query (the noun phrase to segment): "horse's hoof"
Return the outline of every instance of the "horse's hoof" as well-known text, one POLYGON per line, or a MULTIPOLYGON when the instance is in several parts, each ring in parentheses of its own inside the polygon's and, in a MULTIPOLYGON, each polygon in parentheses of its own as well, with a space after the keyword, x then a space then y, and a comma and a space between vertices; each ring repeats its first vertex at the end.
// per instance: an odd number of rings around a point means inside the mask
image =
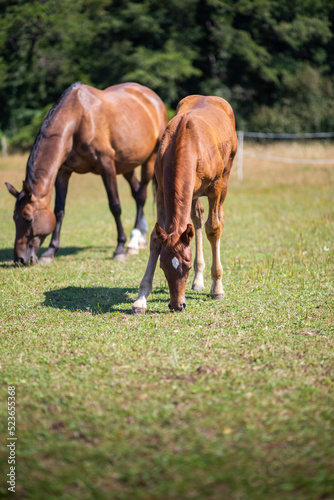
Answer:
POLYGON ((139 253, 139 249, 135 248, 128 247, 127 252, 127 254, 132 255, 138 255, 139 253))
POLYGON ((53 256, 49 257, 45 256, 41 256, 38 260, 37 263, 40 265, 46 265, 50 264, 54 261, 54 257, 53 256))
POLYGON ((204 287, 204 285, 200 285, 194 284, 192 286, 192 290, 196 291, 197 292, 203 291, 204 287))
POLYGON ((146 308, 141 307, 137 307, 133 306, 132 309, 132 314, 137 315, 141 315, 145 314, 146 310, 146 308))
POLYGON ((124 253, 120 253, 118 254, 114 254, 113 256, 113 260, 117 262, 125 262, 126 258, 126 254, 124 253))
POLYGON ((144 249, 148 247, 148 243, 145 237, 141 236, 138 242, 138 245, 140 249, 144 249))
POLYGON ((220 300, 224 299, 224 293, 220 294, 210 294, 212 299, 216 300, 220 300))

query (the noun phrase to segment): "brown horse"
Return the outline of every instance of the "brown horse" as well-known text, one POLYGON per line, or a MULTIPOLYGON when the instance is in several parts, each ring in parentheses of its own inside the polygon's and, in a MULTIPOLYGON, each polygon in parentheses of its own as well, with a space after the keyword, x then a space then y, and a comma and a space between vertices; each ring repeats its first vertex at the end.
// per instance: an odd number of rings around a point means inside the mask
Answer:
POLYGON ((161 138, 167 122, 165 106, 160 99, 152 90, 135 83, 126 83, 110 87, 103 91, 77 82, 67 89, 56 104, 49 111, 37 136, 27 163, 26 176, 22 191, 18 192, 14 187, 6 183, 9 192, 17 198, 13 217, 16 225, 16 234, 14 252, 14 260, 23 264, 35 263, 37 259, 37 252, 46 236, 53 232, 49 247, 40 258, 40 263, 50 263, 59 247, 59 240, 69 179, 72 173, 86 173, 90 172, 101 175, 107 192, 110 209, 115 219, 118 233, 118 243, 113 257, 120 260, 124 257, 126 237, 121 222, 121 209, 117 187, 116 174, 122 174, 129 183, 137 206, 136 221, 129 247, 132 248, 144 243, 147 226, 143 211, 146 198, 147 185, 154 175, 154 163, 161 138), (49 206, 54 184, 56 192, 54 213, 49 206), (141 183, 137 179, 134 169, 141 164, 141 183))
POLYGON ((215 298, 223 298, 224 294, 222 283, 222 269, 220 261, 220 238, 224 223, 223 203, 226 197, 230 172, 237 147, 234 113, 230 105, 223 98, 194 95, 182 99, 177 108, 177 114, 169 123, 162 138, 155 165, 155 174, 158 182, 157 199, 157 222, 151 235, 149 259, 145 274, 140 285, 139 295, 132 308, 133 313, 143 313, 146 309, 147 298, 152 289, 153 277, 158 257, 160 253, 160 264, 168 282, 170 294, 169 309, 182 311, 185 307, 185 287, 192 264, 191 240, 196 233, 196 255, 194 263, 195 276, 192 288, 200 292, 204 287, 203 277, 204 263, 202 245, 202 228, 204 220, 204 212, 200 197, 207 196, 209 203, 209 215, 205 225, 206 233, 212 249, 212 264, 211 273, 212 277, 211 296, 215 298), (191 216, 194 228, 190 223, 191 216))

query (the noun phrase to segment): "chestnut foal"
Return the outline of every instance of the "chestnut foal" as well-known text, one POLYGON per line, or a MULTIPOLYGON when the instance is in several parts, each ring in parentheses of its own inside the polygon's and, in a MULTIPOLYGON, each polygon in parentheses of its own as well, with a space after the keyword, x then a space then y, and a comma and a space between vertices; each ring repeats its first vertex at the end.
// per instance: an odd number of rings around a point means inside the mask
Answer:
POLYGON ((204 289, 203 273, 205 265, 203 257, 202 238, 202 230, 204 219, 204 209, 199 197, 207 195, 209 203, 209 213, 205 226, 206 234, 212 249, 212 276, 211 297, 221 299, 224 295, 222 283, 222 267, 220 261, 220 238, 224 223, 223 203, 226 197, 230 172, 238 144, 233 110, 227 101, 218 97, 206 97, 198 95, 192 95, 181 100, 177 108, 177 114, 168 124, 161 141, 155 165, 155 174, 158 182, 157 197, 157 222, 151 234, 149 259, 145 274, 140 285, 139 295, 132 307, 133 314, 145 313, 147 305, 147 298, 152 289, 152 283, 157 261, 160 254, 160 265, 164 272, 169 286, 170 296, 169 310, 185 310, 185 291, 187 279, 192 265, 192 256, 190 242, 195 233, 196 253, 194 264, 195 274, 192 289, 199 291, 204 289))

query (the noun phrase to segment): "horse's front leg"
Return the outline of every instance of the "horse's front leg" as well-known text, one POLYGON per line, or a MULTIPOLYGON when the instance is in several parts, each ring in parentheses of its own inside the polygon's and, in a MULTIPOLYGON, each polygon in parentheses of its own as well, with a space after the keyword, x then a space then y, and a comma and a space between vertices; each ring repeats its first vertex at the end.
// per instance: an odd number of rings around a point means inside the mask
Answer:
POLYGON ((39 264, 43 265, 51 263, 54 259, 54 254, 58 251, 60 243, 60 233, 62 222, 64 218, 65 212, 65 205, 68 187, 69 180, 72 172, 61 168, 58 173, 56 178, 55 185, 55 190, 56 194, 55 199, 55 207, 54 211, 56 218, 56 225, 55 229, 52 234, 51 240, 48 248, 41 256, 38 261, 39 264))
POLYGON ((208 219, 205 226, 207 237, 211 245, 212 253, 212 265, 211 269, 212 283, 210 294, 213 299, 224 299, 224 292, 222 282, 223 271, 220 260, 220 238, 224 224, 224 215, 223 204, 219 195, 218 197, 209 197, 209 212, 208 219))
POLYGON ((155 234, 155 230, 154 228, 151 234, 150 245, 150 253, 148 262, 144 276, 140 284, 139 293, 137 298, 132 307, 133 314, 143 314, 146 312, 147 304, 147 299, 152 290, 153 279, 155 271, 158 258, 160 254, 161 248, 161 244, 157 238, 155 234))
POLYGON ((205 264, 203 255, 203 251, 202 232, 204 221, 204 209, 200 199, 194 199, 192 203, 191 212, 191 217, 194 225, 195 231, 196 253, 194 261, 194 267, 195 275, 194 280, 192 285, 192 289, 196 291, 200 291, 204 289, 204 274, 205 264))
POLYGON ((99 160, 102 166, 102 178, 107 192, 110 209, 115 219, 117 230, 117 246, 113 255, 113 260, 124 261, 126 255, 124 247, 126 240, 125 232, 124 231, 121 220, 121 208, 117 186, 115 162, 108 157, 104 157, 99 160))
MULTIPOLYGON (((162 245, 156 236, 155 229, 152 230, 150 241, 150 253, 148 262, 144 276, 141 282, 138 296, 132 307, 133 314, 143 314, 146 312, 147 304, 147 299, 152 290, 154 273, 155 273, 156 266, 161 250, 162 245)), ((158 191, 157 201, 158 217, 158 221, 161 226, 164 227, 165 221, 164 209, 163 205, 162 196, 158 191)))

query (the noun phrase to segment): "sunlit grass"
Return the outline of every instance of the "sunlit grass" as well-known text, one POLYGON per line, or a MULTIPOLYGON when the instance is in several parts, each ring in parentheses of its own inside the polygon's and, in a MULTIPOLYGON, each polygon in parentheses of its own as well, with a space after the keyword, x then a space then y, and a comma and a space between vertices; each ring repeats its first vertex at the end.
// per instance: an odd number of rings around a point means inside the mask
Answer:
MULTIPOLYGON (((148 249, 123 264, 111 260, 117 236, 101 178, 90 175, 71 177, 60 250, 52 266, 15 269, 12 264, 14 198, 8 194, 3 182, 9 181, 19 190, 24 176, 24 158, 0 158, 1 212, 0 256, 1 296, 1 436, 7 437, 7 385, 17 386, 17 497, 38 499, 141 499, 322 500, 334 497, 333 414, 334 267, 333 263, 334 167, 330 165, 281 164, 244 156, 244 182, 238 182, 235 165, 225 206, 226 220, 221 249, 226 297, 222 302, 210 300, 210 249, 206 240, 204 247, 206 264, 204 293, 195 293, 187 283, 187 311, 175 315, 168 311, 169 292, 162 272, 158 266, 145 317, 131 316, 131 309, 148 259, 148 249)), ((334 158, 334 146, 309 142, 265 145, 245 144, 245 149, 262 154, 303 158, 334 158)), ((130 236, 136 209, 125 180, 118 179, 126 234, 130 236)), ((151 229, 155 223, 155 213, 151 188, 145 211, 151 229)), ((1 470, 7 473, 7 449, 0 448, 1 470)), ((0 493, 6 497, 6 483, 1 482, 0 493)))

